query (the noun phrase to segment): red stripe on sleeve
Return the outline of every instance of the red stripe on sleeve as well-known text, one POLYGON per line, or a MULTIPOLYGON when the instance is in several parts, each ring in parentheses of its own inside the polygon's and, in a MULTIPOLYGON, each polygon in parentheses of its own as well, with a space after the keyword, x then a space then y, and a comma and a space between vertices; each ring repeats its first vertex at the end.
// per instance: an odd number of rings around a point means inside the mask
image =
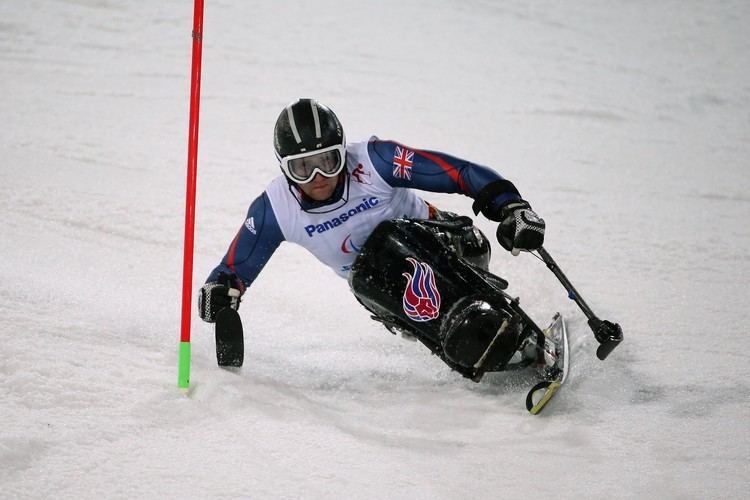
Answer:
POLYGON ((235 259, 235 253, 241 230, 240 230, 235 237, 232 242, 228 251, 227 256, 227 260, 226 265, 233 271, 231 272, 236 272, 234 265, 235 259))
POLYGON ((415 153, 433 162, 442 168, 452 179, 463 193, 468 195, 469 194, 465 187, 463 179, 460 175, 459 171, 453 166, 438 156, 424 151, 414 149, 415 153))

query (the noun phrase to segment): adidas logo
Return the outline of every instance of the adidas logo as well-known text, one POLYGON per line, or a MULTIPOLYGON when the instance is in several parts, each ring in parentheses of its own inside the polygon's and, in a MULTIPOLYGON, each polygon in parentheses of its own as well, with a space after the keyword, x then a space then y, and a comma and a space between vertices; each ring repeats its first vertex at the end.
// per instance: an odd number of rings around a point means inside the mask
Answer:
POLYGON ((255 218, 251 217, 246 220, 244 226, 252 233, 257 235, 256 230, 254 224, 254 219, 255 218))

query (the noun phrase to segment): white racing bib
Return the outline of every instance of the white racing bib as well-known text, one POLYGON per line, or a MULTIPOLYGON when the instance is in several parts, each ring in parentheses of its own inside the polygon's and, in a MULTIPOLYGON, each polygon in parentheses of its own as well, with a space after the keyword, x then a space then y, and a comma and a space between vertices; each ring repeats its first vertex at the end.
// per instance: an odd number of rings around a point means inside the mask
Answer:
POLYGON ((285 240, 301 245, 342 277, 346 277, 355 259, 368 237, 380 222, 403 217, 428 218, 428 208, 425 202, 409 189, 392 187, 383 180, 372 165, 367 150, 368 140, 347 145, 346 167, 351 177, 347 202, 338 208, 326 213, 310 213, 303 211, 290 191, 286 178, 282 175, 273 180, 266 190, 278 223, 285 240))

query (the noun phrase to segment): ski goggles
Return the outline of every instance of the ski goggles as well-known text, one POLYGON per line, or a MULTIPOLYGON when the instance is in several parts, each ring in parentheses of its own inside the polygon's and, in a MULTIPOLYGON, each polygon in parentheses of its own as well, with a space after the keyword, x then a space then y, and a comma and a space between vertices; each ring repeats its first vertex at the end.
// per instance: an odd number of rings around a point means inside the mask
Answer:
POLYGON ((299 184, 305 184, 311 182, 317 173, 328 178, 337 176, 343 169, 345 162, 345 146, 341 145, 336 145, 309 153, 304 153, 288 156, 280 159, 280 164, 283 171, 288 178, 299 184))

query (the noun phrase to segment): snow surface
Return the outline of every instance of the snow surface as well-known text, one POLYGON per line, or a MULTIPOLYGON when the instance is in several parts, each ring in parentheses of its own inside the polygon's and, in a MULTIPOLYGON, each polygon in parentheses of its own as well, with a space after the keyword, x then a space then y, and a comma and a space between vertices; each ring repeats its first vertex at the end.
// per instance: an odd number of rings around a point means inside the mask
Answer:
MULTIPOLYGON (((238 374, 216 368, 212 328, 193 317, 192 390, 187 398, 176 387, 179 334, 192 1, 8 0, 0 3, 0 318, 0 498, 346 498, 378 499, 537 498, 746 498, 750 482, 750 380, 747 313, 750 272, 750 4, 746 1, 454 1, 306 2, 206 1, 194 290, 222 256, 252 200, 277 173, 270 134, 280 108, 296 97, 316 97, 337 111, 351 141, 375 134, 419 147, 443 150, 493 167, 512 180, 548 223, 546 246, 599 316, 622 323, 627 341, 603 363, 594 358, 595 343, 583 316, 546 267, 528 254, 513 258, 496 245, 492 269, 507 279, 529 313, 543 324, 559 309, 567 316, 575 352, 570 381, 541 416, 529 416, 523 406, 528 377, 497 375, 477 384, 460 378, 420 346, 386 333, 352 298, 345 283, 297 247, 283 245, 249 292, 240 311, 246 328, 246 365, 238 374)), ((426 194, 444 209, 469 213, 466 197, 426 194)), ((477 221, 491 235, 492 223, 477 221)))

